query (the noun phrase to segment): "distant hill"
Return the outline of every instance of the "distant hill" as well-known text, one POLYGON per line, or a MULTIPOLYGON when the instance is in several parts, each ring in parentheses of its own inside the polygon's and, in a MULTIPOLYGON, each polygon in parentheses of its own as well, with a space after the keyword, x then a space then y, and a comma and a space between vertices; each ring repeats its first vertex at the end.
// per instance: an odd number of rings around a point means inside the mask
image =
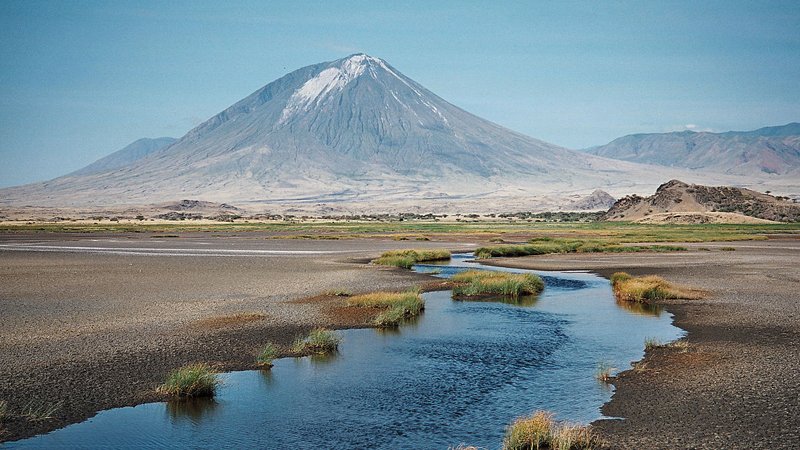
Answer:
POLYGON ((106 172, 128 165, 145 157, 154 152, 174 143, 178 139, 170 137, 161 137, 159 138, 143 138, 135 141, 122 149, 108 155, 83 168, 69 174, 69 176, 81 176, 99 173, 106 172))
POLYGON ((719 133, 684 131, 680 132, 630 135, 618 138, 608 144, 584 150, 588 153, 604 157, 640 163, 705 170, 729 174, 750 176, 757 175, 800 175, 800 123, 791 123, 783 126, 767 127, 752 131, 740 132, 734 131, 719 133))
POLYGON ((784 197, 777 197, 747 189, 723 186, 717 187, 689 184, 676 180, 672 180, 658 187, 654 195, 647 197, 632 195, 618 200, 605 216, 605 220, 616 221, 691 221, 698 222, 736 221, 736 215, 774 221, 795 222, 800 221, 800 205, 784 197))

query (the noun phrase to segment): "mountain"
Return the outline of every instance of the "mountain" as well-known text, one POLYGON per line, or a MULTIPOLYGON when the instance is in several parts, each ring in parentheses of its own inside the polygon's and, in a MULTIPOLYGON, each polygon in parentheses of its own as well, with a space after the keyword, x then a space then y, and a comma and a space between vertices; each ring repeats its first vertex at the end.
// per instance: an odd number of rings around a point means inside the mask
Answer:
POLYGON ((794 222, 800 221, 800 205, 785 197, 777 197, 747 189, 724 186, 718 187, 688 184, 678 180, 672 180, 659 186, 654 195, 647 197, 641 197, 637 195, 627 196, 617 201, 605 216, 606 220, 642 221, 649 222, 715 222, 748 221, 746 216, 753 218, 775 221, 794 222))
POLYGON ((143 138, 135 141, 122 149, 104 157, 85 167, 69 174, 69 176, 79 176, 105 172, 128 165, 140 159, 177 141, 177 138, 165 137, 159 138, 143 138))
POLYGON ((589 195, 576 200, 572 203, 568 205, 565 209, 579 211, 603 211, 608 209, 614 205, 616 199, 608 193, 600 189, 596 189, 589 195))
POLYGON ((767 127, 752 131, 719 133, 684 131, 680 132, 630 135, 619 138, 605 145, 584 150, 588 153, 609 158, 641 163, 705 170, 736 175, 800 175, 800 123, 791 123, 783 126, 767 127))
POLYGON ((698 179, 705 175, 605 159, 553 145, 510 130, 469 113, 440 98, 381 59, 360 53, 339 60, 303 67, 265 86, 193 129, 174 143, 122 164, 97 165, 51 181, 0 190, 0 204, 17 205, 97 206, 155 204, 189 198, 220 203, 231 203, 249 210, 307 211, 326 214, 341 211, 418 211, 449 210, 538 211, 562 204, 568 196, 584 195, 599 187, 616 195, 654 188, 653 180, 682 176, 698 179))

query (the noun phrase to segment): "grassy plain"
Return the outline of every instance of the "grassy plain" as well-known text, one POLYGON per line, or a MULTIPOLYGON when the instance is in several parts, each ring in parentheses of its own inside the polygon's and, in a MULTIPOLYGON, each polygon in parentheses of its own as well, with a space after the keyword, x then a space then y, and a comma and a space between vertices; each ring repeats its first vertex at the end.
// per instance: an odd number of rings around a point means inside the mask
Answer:
POLYGON ((216 223, 205 221, 166 221, 156 222, 142 221, 118 222, 110 221, 88 222, 0 222, 0 233, 28 233, 32 232, 55 233, 152 233, 156 236, 166 237, 168 233, 233 233, 259 232, 268 233, 268 238, 287 239, 333 239, 389 238, 397 240, 417 240, 460 237, 489 242, 524 243, 531 239, 551 238, 589 240, 594 243, 614 245, 634 243, 734 241, 764 239, 771 234, 800 234, 800 223, 762 224, 642 224, 626 222, 532 222, 521 220, 510 221, 497 219, 476 221, 409 220, 399 221, 289 221, 216 223))

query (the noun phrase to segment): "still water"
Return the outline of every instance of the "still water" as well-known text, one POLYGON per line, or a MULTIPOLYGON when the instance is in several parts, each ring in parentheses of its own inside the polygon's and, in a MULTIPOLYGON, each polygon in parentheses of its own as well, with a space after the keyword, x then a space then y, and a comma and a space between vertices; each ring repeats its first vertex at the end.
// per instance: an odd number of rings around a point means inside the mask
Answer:
MULTIPOLYGON (((600 406, 611 398, 612 390, 594 379, 595 369, 602 362, 623 370, 642 357, 645 338, 652 337, 666 342, 681 337, 683 332, 671 324, 671 315, 663 311, 624 307, 616 303, 607 280, 589 273, 540 272, 546 283, 545 291, 537 298, 524 299, 518 303, 451 301, 450 291, 425 293, 426 309, 421 318, 392 332, 368 329, 342 331, 344 339, 337 355, 325 358, 286 358, 277 360, 271 371, 246 371, 223 374, 224 383, 214 400, 189 403, 153 403, 104 411, 89 420, 41 436, 6 444, 12 448, 130 448, 153 447, 215 448, 445 448, 463 443, 489 448, 499 448, 505 426, 516 417, 541 408, 555 412, 558 418, 586 423, 601 417, 600 406)), ((448 265, 418 265, 414 269, 444 277, 468 267, 525 272, 518 270, 484 267, 468 260, 470 255, 456 255, 448 265)))

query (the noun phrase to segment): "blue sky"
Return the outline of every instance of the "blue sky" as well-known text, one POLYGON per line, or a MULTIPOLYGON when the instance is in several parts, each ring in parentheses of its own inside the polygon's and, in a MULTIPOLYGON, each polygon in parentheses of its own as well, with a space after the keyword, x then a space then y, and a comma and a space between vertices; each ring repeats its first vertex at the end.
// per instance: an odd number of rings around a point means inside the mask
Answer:
POLYGON ((228 2, 0 1, 0 187, 49 179, 79 168, 142 137, 183 136, 189 129, 264 85, 297 68, 362 51, 381 58, 453 104, 505 126, 540 139, 571 148, 602 144, 625 134, 685 129, 746 130, 800 120, 800 2, 679 1, 581 2, 472 2, 462 1, 350 2, 258 1, 228 2))

